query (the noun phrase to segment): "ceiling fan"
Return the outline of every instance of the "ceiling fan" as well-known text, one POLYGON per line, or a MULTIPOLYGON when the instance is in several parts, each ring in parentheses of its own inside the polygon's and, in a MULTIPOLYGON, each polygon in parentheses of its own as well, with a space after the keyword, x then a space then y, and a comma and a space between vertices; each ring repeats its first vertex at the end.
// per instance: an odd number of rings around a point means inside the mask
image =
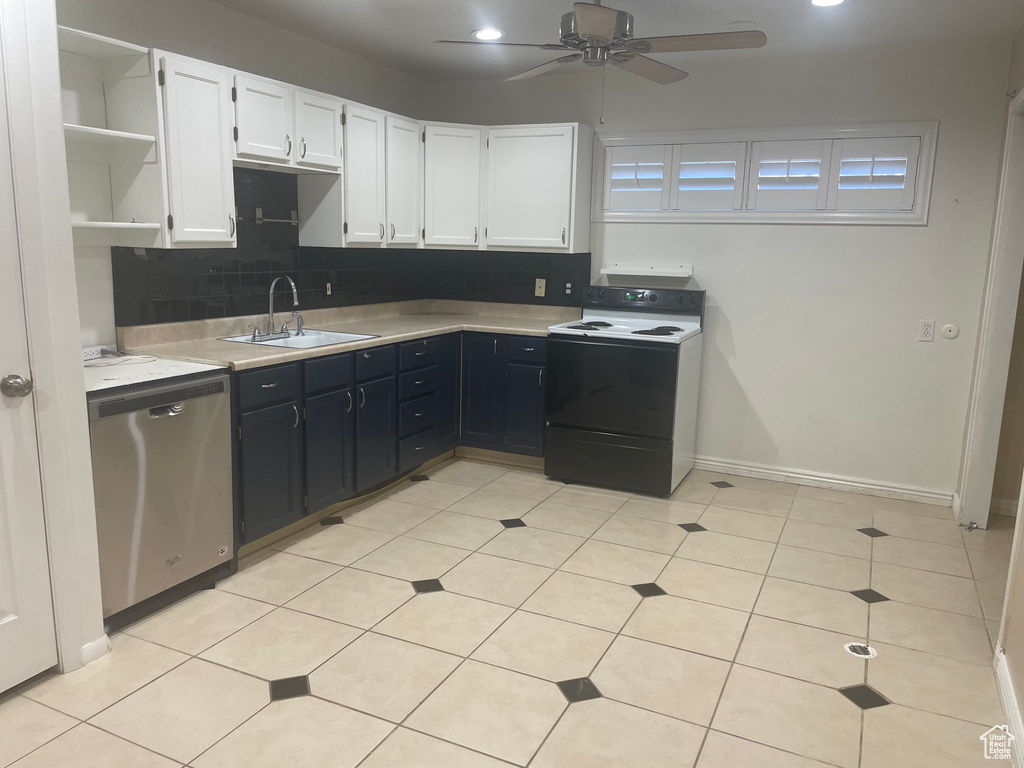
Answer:
POLYGON ((529 44, 523 43, 445 40, 434 42, 458 44, 499 45, 537 48, 545 50, 571 50, 576 52, 508 77, 506 82, 530 78, 579 62, 589 66, 604 66, 608 63, 661 84, 673 83, 688 77, 688 73, 647 57, 642 54, 752 48, 763 47, 767 41, 766 35, 758 30, 653 37, 633 39, 633 16, 626 12, 601 6, 599 0, 593 3, 575 2, 572 11, 561 16, 559 44, 529 44))

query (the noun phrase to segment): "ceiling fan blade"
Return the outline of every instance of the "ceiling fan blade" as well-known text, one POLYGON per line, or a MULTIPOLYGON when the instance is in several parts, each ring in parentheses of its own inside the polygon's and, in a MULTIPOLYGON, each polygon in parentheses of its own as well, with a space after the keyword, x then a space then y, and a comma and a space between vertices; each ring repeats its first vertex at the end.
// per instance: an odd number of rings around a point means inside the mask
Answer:
POLYGON ((582 59, 582 54, 573 54, 571 55, 562 57, 533 68, 524 71, 505 79, 507 81, 512 81, 530 78, 552 71, 563 65, 572 63, 582 59))
POLYGON ((763 47, 767 42, 767 36, 760 30, 654 37, 633 39, 624 45, 623 49, 638 53, 661 53, 754 48, 763 47))
POLYGON ((577 33, 580 37, 593 41, 608 44, 614 39, 619 15, 619 11, 590 3, 578 2, 573 5, 576 23, 577 33))
POLYGON ((644 56, 630 53, 610 54, 609 62, 627 71, 641 76, 660 84, 668 84, 679 81, 688 77, 688 73, 644 56))
POLYGON ((435 40, 433 43, 470 45, 526 47, 547 50, 568 50, 568 47, 558 44, 530 44, 496 41, 485 41, 445 40, 435 40))

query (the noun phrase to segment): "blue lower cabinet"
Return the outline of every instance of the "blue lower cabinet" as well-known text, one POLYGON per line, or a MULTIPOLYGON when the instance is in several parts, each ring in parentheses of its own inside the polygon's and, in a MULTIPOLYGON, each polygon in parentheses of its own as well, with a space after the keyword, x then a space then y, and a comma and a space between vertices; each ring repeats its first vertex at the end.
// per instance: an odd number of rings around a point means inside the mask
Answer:
POLYGON ((457 333, 440 337, 439 351, 440 379, 438 394, 438 410, 439 452, 450 450, 458 444, 460 435, 459 422, 461 379, 462 335, 457 333))
POLYGON ((507 367, 507 380, 508 388, 505 451, 534 456, 543 456, 544 406, 544 385, 545 367, 540 365, 530 365, 510 362, 507 367))
POLYGON ((397 448, 397 392, 396 377, 392 376, 361 383, 355 387, 356 413, 356 490, 360 491, 389 479, 398 473, 397 448))
POLYGON ((465 333, 463 341, 462 387, 462 442, 469 445, 496 450, 503 450, 506 412, 505 403, 505 371, 504 336, 478 333, 465 333))
POLYGON ((242 542, 249 542, 273 532, 303 517, 303 477, 302 426, 299 401, 295 400, 242 413, 239 418, 242 509, 242 542))
POLYGON ((305 467, 307 511, 312 513, 344 500, 355 494, 355 391, 350 387, 306 398, 304 410, 305 430, 305 467))

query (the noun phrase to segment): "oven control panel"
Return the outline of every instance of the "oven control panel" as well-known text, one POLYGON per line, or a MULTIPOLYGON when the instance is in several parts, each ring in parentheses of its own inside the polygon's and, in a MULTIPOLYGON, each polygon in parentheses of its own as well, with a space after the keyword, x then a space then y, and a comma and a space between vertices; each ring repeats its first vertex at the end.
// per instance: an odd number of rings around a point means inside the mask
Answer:
POLYGON ((706 291, 632 288, 592 286, 585 291, 582 305, 587 308, 599 307, 603 308, 702 315, 706 291))

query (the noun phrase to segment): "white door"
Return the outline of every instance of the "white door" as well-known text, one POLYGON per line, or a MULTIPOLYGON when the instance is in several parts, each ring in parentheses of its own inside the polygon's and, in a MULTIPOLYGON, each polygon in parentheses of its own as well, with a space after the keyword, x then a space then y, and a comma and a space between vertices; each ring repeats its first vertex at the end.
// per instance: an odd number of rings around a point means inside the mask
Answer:
POLYGON ((0 306, 4 307, 5 327, 0 336, 0 377, 3 381, 0 398, 0 661, 0 693, 57 663, 57 655, 35 427, 35 401, 26 384, 18 387, 17 375, 31 382, 15 207, 4 81, 0 76, 0 306))
POLYGON ((424 161, 425 191, 425 244, 430 245, 454 245, 473 246, 479 244, 481 188, 480 175, 482 143, 482 130, 478 128, 435 126, 425 127, 424 161))
POLYGON ((384 213, 385 207, 385 146, 384 113, 346 104, 344 194, 346 210, 346 243, 383 244, 385 237, 384 213))
POLYGON ((570 126, 541 126, 489 130, 488 175, 487 244, 552 249, 565 249, 570 241, 570 220, 573 177, 574 129, 570 126))
POLYGON ((236 145, 238 157, 270 160, 277 162, 289 162, 293 154, 294 138, 292 134, 292 93, 290 89, 261 80, 240 75, 234 77, 235 89, 235 118, 238 131, 236 145))
POLYGON ((418 123, 389 115, 386 119, 386 207, 388 222, 387 242, 397 244, 419 244, 421 237, 421 170, 422 166, 421 147, 421 133, 418 123))
POLYGON ((342 119, 343 107, 342 102, 322 96, 302 91, 295 91, 295 115, 297 144, 295 162, 300 165, 339 169, 342 163, 342 119))
POLYGON ((160 60, 164 75, 163 98, 170 214, 168 225, 172 242, 177 245, 210 244, 233 244, 235 239, 234 201, 232 166, 232 128, 230 78, 226 70, 164 55, 160 60))

